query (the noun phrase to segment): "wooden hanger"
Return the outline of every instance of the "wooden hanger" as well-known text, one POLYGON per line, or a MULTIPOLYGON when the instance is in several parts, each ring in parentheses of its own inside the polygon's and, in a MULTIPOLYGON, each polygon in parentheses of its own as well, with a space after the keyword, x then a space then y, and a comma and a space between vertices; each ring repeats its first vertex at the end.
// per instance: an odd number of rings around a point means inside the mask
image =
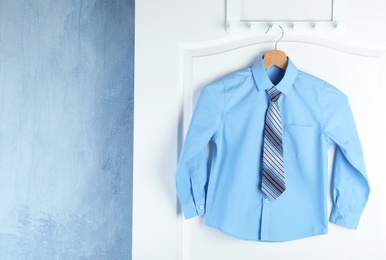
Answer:
MULTIPOLYGON (((282 39, 284 35, 284 31, 282 27, 278 25, 282 31, 282 35, 279 39, 275 44, 275 50, 271 50, 266 52, 264 56, 263 62, 264 64, 264 68, 267 68, 274 65, 284 70, 285 70, 288 64, 288 61, 287 56, 285 52, 280 50, 277 50, 277 43, 282 39)), ((271 29, 273 25, 271 25, 266 32, 266 33, 271 29)))

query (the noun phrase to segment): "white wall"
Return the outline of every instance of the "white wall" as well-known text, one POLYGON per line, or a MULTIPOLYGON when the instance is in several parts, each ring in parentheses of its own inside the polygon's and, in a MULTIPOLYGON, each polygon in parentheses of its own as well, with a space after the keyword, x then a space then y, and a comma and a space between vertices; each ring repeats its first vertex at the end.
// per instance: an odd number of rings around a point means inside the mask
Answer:
POLYGON ((349 6, 349 27, 347 33, 349 37, 361 40, 368 41, 377 41, 386 43, 386 14, 385 16, 386 8, 386 2, 382 0, 373 0, 367 1, 355 0, 351 0, 349 6))
POLYGON ((227 35, 224 29, 225 0, 203 1, 185 1, 171 0, 167 2, 149 0, 136 3, 135 124, 134 169, 133 248, 133 259, 274 259, 285 256, 290 259, 386 259, 386 229, 385 216, 386 194, 382 185, 385 181, 382 165, 381 143, 385 144, 385 139, 381 134, 386 127, 378 124, 376 118, 368 116, 368 112, 385 111, 382 99, 385 95, 386 82, 382 74, 386 68, 385 55, 381 55, 386 48, 386 15, 386 3, 382 1, 351 1, 349 7, 349 20, 347 33, 337 41, 336 37, 308 38, 310 43, 300 42, 300 37, 286 36, 280 45, 297 63, 300 68, 333 83, 350 97, 366 156, 372 193, 357 231, 351 231, 331 224, 329 235, 278 244, 240 241, 203 225, 203 217, 187 221, 183 219, 176 200, 174 177, 181 142, 198 92, 207 83, 224 74, 249 65, 266 50, 273 47, 273 37, 240 39, 227 35), (371 91, 376 91, 377 95, 371 95, 371 91), (383 49, 380 53, 373 49, 383 49))

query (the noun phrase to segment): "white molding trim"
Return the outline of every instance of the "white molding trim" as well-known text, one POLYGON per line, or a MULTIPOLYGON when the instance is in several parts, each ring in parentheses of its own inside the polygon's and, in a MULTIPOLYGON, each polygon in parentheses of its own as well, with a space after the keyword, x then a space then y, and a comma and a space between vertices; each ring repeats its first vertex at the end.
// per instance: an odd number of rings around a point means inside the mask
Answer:
MULTIPOLYGON (((386 43, 360 41, 344 37, 326 37, 314 35, 285 35, 283 39, 279 43, 287 42, 298 43, 305 43, 324 47, 343 52, 355 55, 377 58, 379 58, 386 53, 386 43)), ((227 37, 209 41, 183 44, 180 47, 180 54, 183 55, 185 63, 190 61, 185 60, 187 55, 188 56, 196 57, 217 54, 252 45, 256 45, 276 42, 279 35, 275 36, 269 35, 229 35, 227 37)))

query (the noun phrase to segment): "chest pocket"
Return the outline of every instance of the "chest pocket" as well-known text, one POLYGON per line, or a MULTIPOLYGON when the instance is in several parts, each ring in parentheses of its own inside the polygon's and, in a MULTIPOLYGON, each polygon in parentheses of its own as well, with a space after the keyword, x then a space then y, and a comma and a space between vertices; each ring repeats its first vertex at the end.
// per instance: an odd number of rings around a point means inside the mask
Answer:
POLYGON ((285 126, 284 141, 284 151, 285 155, 294 157, 299 158, 304 158, 313 153, 315 148, 315 139, 316 131, 314 126, 300 125, 288 124, 285 126))

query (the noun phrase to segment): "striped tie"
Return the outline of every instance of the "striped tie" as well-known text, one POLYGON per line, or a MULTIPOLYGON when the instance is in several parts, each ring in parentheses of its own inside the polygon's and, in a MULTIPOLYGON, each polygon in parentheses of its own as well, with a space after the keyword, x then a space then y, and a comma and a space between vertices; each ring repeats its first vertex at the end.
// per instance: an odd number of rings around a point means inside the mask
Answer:
POLYGON ((279 98, 281 94, 274 86, 266 91, 270 99, 269 105, 266 114, 264 133, 263 159, 262 172, 262 189, 264 193, 274 200, 275 200, 286 190, 284 171, 283 151, 282 136, 282 126, 280 112, 277 106, 276 102, 279 98))

